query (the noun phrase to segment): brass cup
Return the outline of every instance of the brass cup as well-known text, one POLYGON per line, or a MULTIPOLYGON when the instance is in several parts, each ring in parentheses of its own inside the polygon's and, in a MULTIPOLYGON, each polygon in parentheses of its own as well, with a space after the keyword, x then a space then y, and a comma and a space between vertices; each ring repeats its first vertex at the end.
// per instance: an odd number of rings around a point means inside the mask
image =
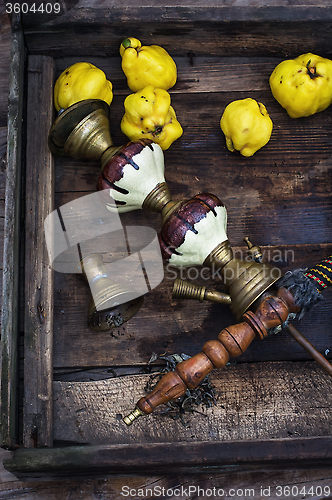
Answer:
POLYGON ((225 289, 232 298, 230 308, 237 321, 239 321, 243 315, 261 295, 277 281, 281 276, 279 270, 265 263, 249 262, 243 261, 239 259, 234 259, 224 266, 226 267, 222 270, 225 289))
POLYGON ((49 147, 53 154, 59 156, 68 156, 77 159, 101 160, 103 154, 110 150, 119 148, 113 148, 113 143, 109 128, 110 107, 105 101, 97 99, 91 99, 78 102, 69 107, 57 117, 50 131, 48 141, 49 147))
MULTIPOLYGON (((225 289, 231 298, 230 309, 238 322, 243 315, 263 293, 281 277, 281 271, 276 267, 272 267, 270 264, 257 262, 253 260, 247 261, 235 258, 228 239, 215 248, 207 258, 203 264, 211 268, 216 272, 220 272, 225 289)), ((253 246, 249 246, 247 239, 246 240, 250 251, 253 246)), ((248 253, 253 257, 252 252, 248 253)), ((255 255, 259 253, 257 249, 255 255)))

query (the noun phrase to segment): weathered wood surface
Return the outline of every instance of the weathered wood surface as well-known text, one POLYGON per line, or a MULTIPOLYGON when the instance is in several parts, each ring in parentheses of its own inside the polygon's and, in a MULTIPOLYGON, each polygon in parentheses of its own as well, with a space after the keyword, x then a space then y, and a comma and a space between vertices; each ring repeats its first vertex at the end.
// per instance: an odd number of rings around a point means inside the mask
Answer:
POLYGON ((61 448, 18 449, 12 461, 4 462, 5 467, 10 471, 14 471, 22 478, 30 478, 43 477, 44 473, 50 477, 85 476, 120 474, 146 473, 147 467, 152 474, 183 474, 190 471, 193 466, 196 472, 202 472, 211 466, 217 472, 237 466, 239 470, 247 471, 258 465, 268 469, 271 464, 293 465, 295 459, 299 467, 308 465, 314 461, 322 466, 330 464, 331 456, 331 437, 316 438, 303 438, 267 440, 262 440, 255 443, 251 441, 231 441, 227 444, 223 443, 203 442, 198 445, 194 443, 156 443, 148 445, 139 443, 129 444, 59 447, 61 448))
MULTIPOLYGON (((58 480, 46 483, 29 483, 17 481, 15 476, 4 470, 0 469, 0 498, 21 498, 23 494, 28 500, 43 500, 47 498, 51 500, 75 498, 87 500, 98 497, 103 498, 118 499, 122 488, 124 484, 137 488, 158 486, 168 488, 174 488, 178 485, 194 485, 208 488, 215 485, 225 487, 243 488, 251 486, 255 488, 255 498, 262 498, 260 488, 268 487, 272 485, 305 485, 308 489, 313 486, 313 492, 320 492, 316 488, 327 486, 332 487, 331 482, 332 471, 328 468, 320 467, 313 469, 313 463, 307 470, 300 470, 297 463, 296 467, 288 470, 281 466, 268 471, 259 467, 254 471, 247 473, 236 472, 233 470, 212 475, 180 476, 176 474, 167 478, 158 476, 111 479, 86 479, 62 481, 58 480)), ((38 34, 29 36, 34 36, 33 49, 37 54, 44 50, 48 54, 58 46, 63 55, 68 55, 68 48, 64 48, 63 41, 78 40, 77 51, 77 57, 81 56, 82 38, 86 41, 85 48, 87 49, 93 37, 93 44, 98 43, 104 44, 106 39, 99 34, 96 38, 94 25, 92 28, 92 34, 89 40, 86 31, 82 30, 78 37, 74 35, 66 29, 59 34, 58 44, 52 42, 51 48, 44 45, 44 39, 38 34)), ((325 25, 308 23, 302 25, 298 32, 301 36, 298 42, 292 44, 292 52, 302 51, 303 48, 325 50, 330 41, 330 35, 325 25), (315 33, 318 29, 320 33, 319 38, 315 33)), ((288 55, 291 34, 290 25, 286 25, 283 31, 284 39, 274 37, 271 30, 271 49, 274 55, 278 56, 288 55), (281 52, 277 53, 279 44, 281 52)), ((246 51, 241 26, 235 35, 239 37, 238 41, 231 39, 236 51, 242 56, 246 51)), ((9 53, 5 49, 5 45, 1 43, 1 74, 8 76, 8 70, 9 53)), ((123 27, 116 26, 117 33, 112 51, 116 55, 118 48, 118 44, 124 36, 129 36, 127 32, 118 31, 123 27), (123 35, 118 39, 119 34, 123 35)), ((182 49, 186 50, 188 44, 192 47, 199 47, 195 40, 193 45, 188 42, 181 47, 183 36, 177 43, 179 55, 186 57, 186 53, 182 49)), ((312 8, 308 12, 304 8, 313 3, 302 0, 300 8, 296 9, 300 17, 304 15, 313 14, 312 8)), ((269 47, 265 48, 256 42, 248 42, 256 52, 258 56, 262 54, 262 48, 269 51, 269 47)), ((2 109, 6 108, 6 95, 1 91, 0 98, 2 109)), ((314 254, 320 256, 323 247, 319 246, 313 250, 314 246, 309 247, 314 254)), ((65 1, 60 3, 65 6, 69 12, 75 2, 65 1)), ((93 45, 93 51, 99 56, 105 48, 93 45)), ((13 455, 0 449, 1 459, 13 455)), ((5 185, 0 174, 0 192, 4 192, 5 185)), ((272 490, 269 497, 275 500, 281 496, 276 496, 276 490, 272 490)), ((8 117, 1 113, 0 124, 5 124, 8 117)), ((277 16, 284 15, 288 16, 289 10, 284 8, 284 12, 276 12, 277 16)), ((167 40, 166 31, 158 36, 158 40, 167 40)), ((272 1, 273 5, 284 6, 285 1, 272 1)), ((316 500, 324 497, 315 493, 309 497, 316 500)), ((248 11, 240 7, 241 12, 246 20, 248 11)), ((272 25, 265 25, 264 34, 268 33, 272 25)), ((1 35, 4 31, 3 15, 1 16, 1 35)), ((39 20, 34 17, 35 26, 40 30, 39 20)), ((3 12, 4 1, 0 0, 0 12, 3 12)), ((42 27, 44 35, 51 31, 49 25, 46 30, 42 27)), ((243 494, 238 496, 231 495, 233 499, 243 499, 243 494)), ((89 1, 89 6, 95 5, 94 0, 89 1)), ((141 494, 137 492, 137 496, 132 498, 142 498, 141 494)), ((257 27, 257 33, 260 37, 262 32, 257 27)), ((240 11, 236 10, 233 15, 238 16, 240 11)), ((215 55, 220 55, 219 45, 215 55)), ((314 17, 320 10, 314 9, 314 17)), ((194 493, 190 497, 194 499, 198 496, 194 493)), ((324 14, 328 13, 328 9, 324 8, 324 14)), ((324 5, 319 1, 319 5, 324 7, 326 0, 324 5)), ((137 32, 141 33, 141 25, 137 32)), ((105 18, 107 25, 110 20, 105 18)), ((180 498, 174 495, 170 498, 180 498)), ((270 5, 267 1, 263 5, 270 5)), ((325 322, 324 317, 319 319, 325 322)), ((317 7, 316 2, 312 7, 317 7)), ((143 40, 147 43, 146 36, 143 40)), ((68 22, 72 24, 72 18, 68 22)), ((228 41, 224 36, 224 42, 228 41)), ((3 131, 5 136, 7 131, 3 131)), ((189 498, 188 494, 184 498, 189 498)), ((167 4, 171 5, 172 1, 167 4)))
POLYGON ((145 5, 114 5, 106 6, 97 2, 61 3, 61 12, 48 14, 28 13, 23 16, 23 22, 28 48, 33 53, 46 53, 55 57, 68 55, 68 47, 72 55, 102 55, 107 57, 117 54, 119 45, 122 39, 130 35, 145 39, 147 32, 151 41, 167 48, 173 47, 174 55, 186 54, 188 52, 222 55, 242 55, 249 52, 253 55, 304 53, 308 47, 314 52, 319 53, 325 50, 329 51, 329 23, 332 18, 332 10, 328 0, 323 0, 317 5, 310 1, 298 3, 274 1, 270 2, 255 2, 255 5, 239 4, 232 2, 217 2, 207 5, 199 5, 189 2, 164 6, 149 3, 145 5), (264 40, 268 33, 269 43, 264 40), (230 21, 233 29, 229 29, 230 21))
POLYGON ((174 420, 165 412, 166 406, 161 406, 150 416, 140 418, 128 428, 121 419, 134 408, 136 403, 145 393, 144 388, 151 375, 136 375, 94 382, 54 382, 54 440, 62 443, 83 444, 151 443, 180 442, 193 443, 203 441, 218 442, 271 439, 294 437, 330 436, 331 428, 331 378, 313 362, 235 364, 229 364, 222 370, 215 370, 211 376, 217 398, 216 404, 209 408, 197 407, 198 413, 184 415, 185 427, 179 419, 174 420))
MULTIPOLYGON (((193 355, 200 351, 206 341, 216 338, 222 329, 236 322, 227 307, 193 301, 171 301, 171 292, 174 280, 166 280, 146 296, 143 306, 131 320, 112 332, 92 332, 86 325, 89 292, 86 285, 78 276, 56 275, 55 282, 55 324, 54 367, 59 368, 64 367, 111 366, 141 364, 146 364, 153 353, 162 354, 184 353, 193 355)), ((277 335, 270 336, 262 341, 255 340, 243 355, 235 360, 238 362, 247 361, 309 359, 308 354, 284 331, 277 335)), ((328 290, 324 295, 325 299, 309 314, 300 321, 293 323, 322 354, 326 353, 327 357, 331 360, 331 307, 332 293, 328 290)))
POLYGON ((53 296, 54 292, 53 271, 48 255, 45 241, 44 228, 45 217, 54 210, 54 161, 47 144, 48 133, 53 120, 52 103, 52 92, 54 76, 54 60, 46 56, 30 56, 28 60, 28 85, 27 130, 26 185, 25 254, 25 322, 24 345, 24 397, 23 420, 23 442, 26 447, 51 446, 53 426, 52 370, 53 366, 53 296))
MULTIPOLYGON (((332 114, 330 109, 304 120, 292 120, 273 98, 269 89, 268 76, 278 62, 277 58, 201 58, 193 58, 191 67, 189 58, 178 59, 178 86, 171 90, 172 102, 185 133, 165 153, 165 176, 174 200, 188 199, 199 192, 211 191, 222 199, 228 210, 228 237, 241 256, 246 256, 242 238, 249 235, 254 243, 262 245, 266 258, 284 272, 289 269, 311 266, 331 253, 332 234, 331 230, 332 114), (219 123, 224 108, 230 101, 251 96, 265 104, 274 123, 273 133, 270 142, 250 159, 227 151, 219 123), (215 75, 222 75, 219 82, 215 75)), ((91 332, 86 325, 87 308, 89 293, 80 276, 56 274, 54 364, 56 368, 75 366, 85 367, 92 363, 97 366, 128 365, 132 363, 146 363, 153 352, 162 353, 186 352, 191 355, 199 351, 205 341, 216 337, 221 329, 235 321, 227 308, 205 303, 171 301, 171 291, 174 279, 181 273, 165 265, 165 280, 146 297, 143 307, 131 320, 114 333, 116 338, 108 334, 91 332), (68 350, 68 340, 73 348, 68 350)), ((67 158, 56 158, 56 207, 95 191, 101 165, 96 162, 75 161, 67 158)), ((111 59, 91 58, 91 62, 102 68, 110 80, 115 74, 114 97, 111 107, 110 128, 115 145, 122 144, 127 140, 120 130, 120 123, 123 113, 123 101, 129 90, 121 73, 120 57, 111 59)), ((308 355, 285 332, 281 336, 271 337, 258 344, 254 343, 239 361, 308 359, 308 355)), ((325 293, 325 299, 312 313, 302 320, 298 327, 320 351, 331 356, 331 291, 325 293)), ((122 215, 123 225, 145 225, 159 232, 161 216, 142 211, 122 215)), ((214 284, 210 274, 195 269, 184 272, 184 277, 205 284, 214 284)), ((75 61, 75 57, 57 60, 57 74, 75 61)))
MULTIPOLYGON (((5 204, 5 180, 6 176, 7 154, 7 127, 0 127, 0 268, 2 274, 3 257, 3 247, 4 243, 3 238, 4 234, 4 226, 5 204)), ((2 295, 2 275, 1 276, 0 282, 1 290, 2 295)))
POLYGON ((10 63, 10 50, 8 50, 10 46, 11 38, 11 27, 8 15, 6 14, 3 0, 0 3, 0 45, 3 49, 1 53, 0 80, 0 127, 5 127, 7 124, 8 102, 9 93, 8 76, 9 69, 10 63))
MULTIPOLYGON (((172 94, 177 93, 209 92, 218 91, 228 92, 239 91, 259 91, 268 89, 268 79, 275 66, 281 61, 280 56, 270 57, 224 57, 212 55, 201 56, 189 51, 188 53, 174 58, 178 71, 177 83, 168 91, 172 94)), ((112 82, 114 95, 126 95, 132 93, 126 84, 126 78, 121 67, 121 59, 118 54, 116 57, 89 57, 88 61, 103 69, 108 79, 112 82)), ((78 61, 78 56, 57 58, 57 76, 69 66, 78 61)))
POLYGON ((24 84, 25 51, 23 35, 18 24, 14 22, 13 27, 11 51, 10 55, 11 61, 9 76, 8 136, 6 178, 4 230, 3 275, 1 325, 1 403, 2 407, 1 414, 1 446, 13 446, 17 443, 18 437, 17 419, 18 415, 17 389, 18 383, 18 363, 19 313, 20 309, 19 300, 20 246, 21 214, 21 179, 22 171, 21 167, 23 142, 22 134, 24 84))
MULTIPOLYGON (((25 498, 29 500, 68 500, 72 498, 86 500, 104 499, 117 500, 122 497, 134 500, 142 498, 157 498, 166 493, 169 500, 193 500, 197 499, 198 492, 204 490, 208 496, 213 488, 221 495, 221 488, 224 493, 222 498, 228 499, 243 500, 244 491, 253 498, 260 500, 267 496, 273 500, 280 500, 280 491, 297 491, 308 492, 313 500, 320 500, 328 497, 328 492, 332 487, 332 467, 314 467, 304 470, 300 467, 288 469, 283 469, 277 464, 269 468, 265 465, 264 470, 259 466, 254 467, 249 471, 241 471, 237 468, 214 471, 211 475, 205 472, 188 475, 177 472, 172 475, 157 475, 148 477, 144 474, 134 477, 112 477, 92 478, 50 479, 46 482, 35 480, 30 477, 25 480, 18 480, 16 476, 2 467, 0 471, 0 498, 7 499, 25 498)), ((12 459, 12 453, 0 449, 0 458, 7 460, 12 459)))
MULTIPOLYGON (((5 175, 7 160, 7 126, 3 126, 5 127, 0 127, 0 198, 4 203, 5 195, 5 175)), ((4 206, 2 209, 1 215, 3 218, 4 214, 4 206)))

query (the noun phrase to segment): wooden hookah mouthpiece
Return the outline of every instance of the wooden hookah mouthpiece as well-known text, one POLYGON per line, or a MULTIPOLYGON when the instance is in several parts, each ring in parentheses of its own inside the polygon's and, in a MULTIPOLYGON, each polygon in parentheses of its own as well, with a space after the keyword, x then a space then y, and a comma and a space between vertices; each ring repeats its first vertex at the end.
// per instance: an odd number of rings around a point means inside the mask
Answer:
MULTIPOLYGON (((202 352, 178 364, 173 372, 167 373, 159 382, 152 392, 138 401, 136 408, 129 416, 123 419, 128 426, 137 418, 142 415, 151 413, 160 404, 164 404, 185 394, 186 390, 196 387, 212 369, 225 366, 229 358, 238 356, 244 352, 255 337, 262 339, 267 335, 268 331, 285 324, 290 314, 300 316, 319 300, 321 290, 326 289, 332 282, 332 256, 330 256, 307 271, 300 270, 288 273, 277 282, 277 296, 265 294, 260 303, 255 313, 249 310, 244 313, 242 322, 228 327, 221 331, 217 340, 208 341, 203 347, 202 352)), ((286 327, 289 333, 307 350, 326 372, 332 376, 332 365, 289 323, 286 327)), ((194 288, 189 288, 188 294, 199 300, 204 299, 206 291, 200 291, 194 288)), ((184 295, 185 286, 181 283, 180 295, 184 295)), ((248 245, 249 249, 253 248, 248 245)))
POLYGON ((223 329, 216 340, 211 340, 205 343, 200 353, 178 364, 173 372, 169 372, 163 376, 152 392, 139 400, 134 411, 122 420, 129 426, 135 419, 142 415, 152 413, 158 405, 164 404, 185 394, 186 390, 196 387, 213 369, 225 367, 230 357, 236 357, 243 354, 255 337, 262 339, 266 337, 269 330, 274 328, 286 321, 290 313, 295 313, 299 310, 291 293, 284 289, 280 289, 277 296, 268 295, 261 302, 255 313, 248 311, 244 314, 242 322, 223 329))

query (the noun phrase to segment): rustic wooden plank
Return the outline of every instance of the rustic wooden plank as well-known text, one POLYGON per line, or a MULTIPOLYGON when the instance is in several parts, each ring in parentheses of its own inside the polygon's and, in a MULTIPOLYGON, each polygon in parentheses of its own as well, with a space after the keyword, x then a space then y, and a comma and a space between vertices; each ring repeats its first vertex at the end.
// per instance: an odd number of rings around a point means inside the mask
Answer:
POLYGON ((227 55, 231 52, 239 56, 249 52, 259 55, 282 53, 304 53, 308 47, 313 52, 329 51, 329 39, 328 24, 332 16, 331 6, 324 5, 314 6, 312 4, 292 6, 288 4, 286 9, 274 5, 238 6, 227 5, 197 6, 133 6, 125 8, 113 6, 98 8, 80 4, 59 13, 41 14, 30 12, 23 16, 27 43, 30 51, 48 53, 54 57, 66 55, 102 55, 108 57, 117 53, 119 44, 126 36, 146 37, 147 32, 151 41, 168 48, 171 42, 176 54, 185 54, 191 50, 196 53, 227 55), (262 33, 269 35, 269 44, 265 43, 262 33), (314 35, 319 30, 320 36, 314 35), (94 36, 98 29, 98 37, 94 36))
POLYGON ((217 403, 210 408, 198 407, 198 413, 184 415, 185 427, 179 419, 173 419, 165 413, 165 406, 159 406, 152 415, 140 419, 129 428, 124 423, 121 418, 130 412, 141 397, 146 394, 144 389, 150 375, 135 375, 94 382, 54 382, 54 441, 80 444, 159 443, 173 443, 180 442, 193 443, 202 441, 219 442, 248 440, 277 439, 292 437, 330 436, 331 422, 331 377, 324 372, 313 362, 270 362, 250 364, 229 364, 222 370, 216 370, 210 375, 217 397, 217 403))
POLYGON ((5 11, 4 6, 4 2, 1 2, 0 5, 0 43, 2 50, 1 55, 0 78, 0 127, 3 127, 7 125, 8 103, 9 90, 8 85, 8 77, 10 65, 11 27, 9 16, 5 11))
MULTIPOLYGON (((152 474, 180 474, 213 470, 214 474, 226 469, 228 465, 235 465, 237 469, 250 470, 250 467, 260 465, 265 468, 278 457, 276 463, 281 462, 286 466, 290 466, 295 461, 300 466, 314 462, 323 466, 331 461, 331 437, 324 438, 299 438, 279 440, 265 440, 254 443, 250 441, 219 443, 206 442, 198 444, 182 443, 159 443, 147 447, 143 444, 121 445, 73 446, 64 448, 24 449, 17 450, 13 460, 5 462, 5 467, 24 478, 30 478, 47 476, 52 477, 81 476, 90 477, 94 475, 102 476, 114 474, 146 474, 147 470, 152 474)), ((233 469, 229 466, 228 471, 233 469)))
MULTIPOLYGON (((197 56, 189 51, 185 57, 173 57, 177 67, 177 83, 168 91, 172 94, 177 93, 210 92, 221 91, 225 92, 242 91, 258 91, 267 89, 269 77, 275 67, 280 61, 280 57, 243 57, 197 56)), ((117 57, 89 57, 89 62, 102 69, 105 73, 108 79, 112 82, 114 95, 127 95, 131 92, 127 85, 125 76, 121 67, 121 58, 119 54, 117 57)), ((69 66, 81 60, 79 56, 58 58, 56 62, 56 77, 69 66)))
MULTIPOLYGON (((225 498, 233 498, 237 500, 243 500, 243 495, 260 498, 263 493, 273 500, 279 500, 281 492, 296 491, 308 492, 313 500, 320 500, 327 497, 332 486, 331 482, 332 470, 330 466, 310 467, 303 469, 300 464, 295 468, 283 469, 281 465, 265 466, 263 473, 260 466, 253 466, 247 471, 226 467, 222 470, 209 473, 205 472, 201 473, 196 468, 195 473, 179 475, 178 470, 174 475, 150 476, 142 475, 133 477, 127 476, 104 476, 100 478, 52 479, 52 473, 42 477, 48 481, 40 481, 40 476, 35 479, 25 475, 24 480, 18 480, 14 475, 3 468, 4 481, 0 483, 0 494, 9 496, 13 499, 21 498, 23 493, 30 500, 45 498, 49 500, 62 500, 73 495, 83 500, 92 500, 99 495, 102 499, 104 495, 110 500, 116 500, 120 497, 130 496, 131 500, 137 500, 143 497, 147 498, 155 496, 161 496, 165 491, 170 500, 182 499, 195 500, 198 494, 202 495, 203 491, 210 496, 210 489, 225 498)), ((0 454, 6 462, 13 457, 11 452, 0 450, 0 454)), ((22 478, 22 473, 17 475, 22 478)))
POLYGON ((26 215, 25 226, 26 230, 25 255, 25 326, 24 349, 24 402, 23 425, 23 442, 26 447, 52 446, 52 384, 53 320, 53 272, 47 251, 44 232, 44 221, 47 215, 54 210, 54 161, 47 145, 47 138, 53 120, 52 105, 52 91, 54 80, 54 60, 46 56, 30 56, 28 60, 28 90, 29 96, 27 114, 26 201, 26 215))
POLYGON ((9 78, 8 134, 5 206, 4 231, 3 286, 2 294, 1 355, 2 364, 1 369, 1 445, 7 447, 14 447, 18 441, 17 426, 18 403, 17 398, 18 372, 18 347, 19 327, 18 323, 19 309, 19 280, 20 266, 19 261, 20 251, 21 193, 22 132, 24 85, 25 48, 19 19, 14 17, 12 28, 11 63, 9 78))
MULTIPOLYGON (((6 177, 7 155, 7 135, 8 131, 7 127, 0 127, 0 270, 3 266, 3 258, 4 236, 4 229, 5 207, 5 189, 6 177)), ((1 284, 1 292, 2 290, 2 274, 1 276, 0 282, 1 284)))
MULTIPOLYGON (((5 199, 5 191, 6 177, 7 155, 7 137, 8 131, 7 126, 5 127, 0 127, 0 199, 5 199)), ((3 217, 4 213, 4 212, 0 213, 3 217)))

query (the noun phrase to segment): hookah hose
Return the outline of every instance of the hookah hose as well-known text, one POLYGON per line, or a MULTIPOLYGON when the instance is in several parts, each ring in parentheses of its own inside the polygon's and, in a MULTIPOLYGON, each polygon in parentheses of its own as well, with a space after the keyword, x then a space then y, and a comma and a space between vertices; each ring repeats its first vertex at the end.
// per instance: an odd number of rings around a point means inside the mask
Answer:
MULTIPOLYGON (((293 293, 302 307, 301 311, 299 315, 299 319, 309 310, 315 305, 315 303, 323 298, 321 294, 328 286, 332 284, 332 255, 317 264, 312 268, 308 270, 298 270, 286 273, 284 277, 278 283, 279 286, 284 286, 293 293)), ((296 328, 289 322, 285 327, 290 335, 303 347, 324 370, 327 373, 332 377, 332 366, 296 328)))
POLYGON ((332 255, 315 266, 315 267, 304 273, 305 276, 314 281, 316 286, 319 291, 322 291, 332 284, 332 255))
POLYGON ((292 271, 288 271, 277 283, 278 288, 284 287, 292 293, 301 310, 297 316, 299 319, 308 311, 320 300, 323 298, 321 293, 331 285, 332 285, 332 255, 316 264, 312 269, 299 269, 292 271))

